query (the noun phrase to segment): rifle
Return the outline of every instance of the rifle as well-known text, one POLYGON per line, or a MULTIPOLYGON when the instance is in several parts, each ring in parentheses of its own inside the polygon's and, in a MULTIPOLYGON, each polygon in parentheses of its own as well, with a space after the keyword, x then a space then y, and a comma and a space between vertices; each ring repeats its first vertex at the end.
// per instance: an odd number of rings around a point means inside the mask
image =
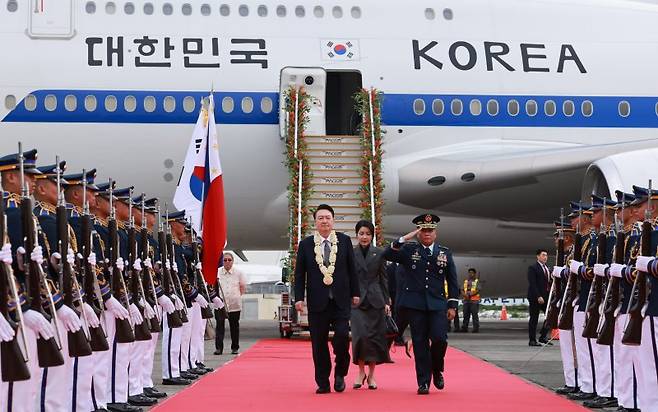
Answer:
MULTIPOLYGON (((108 220, 109 240, 108 250, 109 262, 112 266, 112 293, 119 301, 123 305, 125 309, 129 311, 129 303, 127 299, 128 290, 125 284, 122 271, 117 267, 116 262, 119 257, 119 244, 117 222, 115 216, 115 211, 113 205, 113 197, 112 180, 110 179, 109 195, 110 209, 110 216, 108 220)), ((129 319, 123 319, 115 318, 116 330, 116 338, 118 343, 130 343, 135 341, 135 337, 133 329, 129 319)))
MULTIPOLYGON (((152 269, 142 264, 142 289, 144 294, 144 298, 154 309, 155 317, 150 320, 150 329, 152 333, 156 333, 161 332, 160 319, 156 309, 157 301, 157 295, 155 287, 155 283, 153 277, 152 269), (148 289, 150 296, 145 293, 148 289)), ((142 219, 142 226, 140 232, 140 241, 141 259, 143 263, 149 256, 149 244, 147 222, 145 212, 145 194, 142 193, 141 211, 142 219)))
POLYGON ((26 283, 30 309, 40 313, 47 320, 52 321, 55 331, 55 336, 46 340, 37 334, 37 345, 38 363, 40 367, 53 367, 63 365, 64 361, 62 353, 57 315, 50 288, 44 272, 42 266, 32 260, 30 256, 34 248, 38 246, 38 225, 33 215, 33 204, 24 178, 24 160, 21 143, 19 143, 19 158, 22 193, 21 206, 21 213, 25 252, 23 265, 26 269, 26 283), (43 310, 41 299, 42 287, 46 294, 50 315, 43 310))
MULTIPOLYGON (((174 281, 173 283, 174 291, 182 303, 183 309, 181 312, 181 319, 183 323, 187 323, 189 320, 187 314, 188 314, 187 305, 185 300, 183 291, 178 272, 174 271, 172 277, 174 281)), ((173 263, 176 259, 173 246, 173 239, 171 229, 171 227, 168 222, 168 210, 166 210, 166 238, 165 236, 167 252, 168 256, 171 256, 171 262, 173 263)))
POLYGON ((198 245, 193 232, 192 235, 193 261, 193 269, 195 273, 196 288, 201 295, 205 298, 209 305, 205 308, 201 308, 202 319, 210 319, 214 317, 213 310, 211 306, 211 301, 209 295, 210 295, 203 275, 199 269, 197 269, 197 265, 199 261, 199 256, 198 245))
MULTIPOLYGON (((598 329, 597 343, 603 345, 609 346, 613 344, 617 311, 620 305, 620 277, 611 276, 609 281, 604 300, 601 322, 598 329)), ((623 231, 623 219, 620 227, 615 215, 615 225, 617 229, 616 241, 614 253, 614 262, 620 264, 624 264, 625 249, 625 235, 623 231)), ((622 194, 622 220, 623 218, 624 197, 622 194)))
POLYGON ((138 341, 146 341, 151 339, 151 333, 149 323, 145 317, 145 309, 141 302, 142 297, 145 297, 140 277, 141 273, 134 269, 133 265, 137 255, 137 249, 136 234, 132 212, 132 189, 130 189, 128 201, 129 213, 128 241, 129 255, 129 266, 128 270, 130 274, 131 291, 133 303, 138 309, 142 317, 142 323, 134 325, 135 333, 135 339, 138 341))
MULTIPOLYGON (((568 279, 566 284, 558 318, 558 328, 564 330, 573 330, 573 321, 574 307, 573 303, 577 296, 578 290, 578 284, 577 275, 569 271, 568 279)), ((582 217, 582 209, 579 209, 579 218, 574 241, 574 260, 579 261, 582 259, 582 236, 580 233, 580 220, 582 217)))
POLYGON ((83 212, 81 218, 81 241, 82 254, 84 262, 81 266, 83 271, 83 286, 85 298, 85 302, 90 306, 101 321, 98 327, 89 327, 90 341, 91 348, 95 352, 105 351, 109 349, 109 345, 107 339, 103 326, 105 321, 105 310, 95 269, 89 262, 89 256, 92 251, 93 246, 92 229, 93 226, 89 212, 89 206, 86 197, 87 186, 86 175, 86 171, 83 169, 83 212))
MULTIPOLYGON (((627 322, 622 339, 623 344, 634 346, 638 346, 641 344, 642 326, 647 298, 647 273, 636 269, 636 275, 633 286, 629 304, 627 322)), ((652 256, 651 239, 652 228, 651 213, 652 181, 649 179, 649 185, 648 204, 645 213, 645 219, 642 225, 641 244, 641 248, 640 252, 642 256, 652 256)))
MULTIPOLYGON (((545 322, 546 327, 552 330, 557 328, 558 322, 559 308, 560 290, 559 279, 553 279, 549 295, 546 313, 545 322)), ((564 216, 563 209, 561 209, 560 222, 560 228, 558 232, 558 243, 556 255, 556 266, 564 266, 565 257, 564 248, 564 216)))
MULTIPOLYGON (((600 321, 601 312, 600 307, 603 296, 603 283, 604 277, 596 275, 594 280, 590 287, 586 309, 586 317, 582 337, 594 339, 598 337, 597 331, 600 321)), ((606 263, 607 242, 606 223, 606 197, 603 199, 602 222, 598 236, 597 245, 597 263, 602 264, 606 263)))
MULTIPOLYGON (((173 281, 171 278, 171 274, 165 263, 168 256, 167 249, 166 236, 163 230, 163 226, 161 221, 159 205, 157 209, 158 233, 158 243, 160 247, 161 268, 162 274, 162 281, 164 292, 170 299, 175 293, 172 287, 173 281)), ((175 309, 174 312, 167 314, 168 324, 170 328, 177 328, 182 327, 183 323, 181 316, 181 312, 175 309)))
MULTIPOLYGON (((14 276, 12 267, 4 262, 0 262, 0 313, 14 330, 14 336, 11 341, 4 342, 0 342, 0 358, 2 382, 10 382, 28 380, 31 376, 27 365, 28 359, 28 350, 27 343, 24 332, 25 327, 22 316, 22 310, 16 288, 16 281, 14 276), (9 307, 10 299, 13 299, 15 306, 15 313, 17 321, 15 322, 9 314, 9 307), (20 332, 22 349, 18 338, 20 332), (11 297, 8 295, 11 291, 11 297)), ((2 198, 0 201, 0 236, 3 246, 8 243, 8 238, 6 227, 5 202, 2 198)), ((1 179, 0 180, 0 191, 2 190, 1 179)))
POLYGON ((79 316, 82 314, 83 326, 75 332, 67 331, 67 336, 69 356, 73 358, 78 357, 88 356, 92 354, 92 349, 85 329, 88 328, 88 322, 85 315, 79 286, 72 269, 66 258, 69 248, 69 231, 68 216, 61 187, 61 171, 59 161, 58 155, 56 161, 58 204, 56 208, 56 220, 59 252, 61 257, 60 268, 60 284, 62 288, 64 304, 72 310, 79 316), (80 310, 80 314, 74 304, 74 298, 78 304, 80 310))

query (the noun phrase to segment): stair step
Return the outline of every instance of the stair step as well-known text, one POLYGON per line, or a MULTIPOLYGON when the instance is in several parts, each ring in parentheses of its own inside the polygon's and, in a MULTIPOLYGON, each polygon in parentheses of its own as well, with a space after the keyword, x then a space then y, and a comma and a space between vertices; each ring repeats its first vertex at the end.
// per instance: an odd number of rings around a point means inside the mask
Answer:
POLYGON ((335 185, 319 184, 315 184, 317 185, 312 185, 311 194, 316 193, 345 193, 349 194, 354 193, 358 193, 360 189, 360 186, 354 185, 335 185))
POLYGON ((315 197, 311 196, 309 200, 309 203, 317 207, 320 204, 328 204, 334 207, 348 207, 352 208, 356 210, 360 210, 359 205, 359 199, 341 199, 321 197, 315 197))
POLYGON ((314 150, 325 150, 329 149, 342 150, 352 150, 362 152, 363 150, 359 142, 346 142, 340 143, 318 142, 307 142, 307 151, 314 150))
POLYGON ((319 178, 329 176, 341 177, 348 178, 356 178, 361 179, 360 169, 356 168, 313 168, 312 166, 313 178, 319 178))
POLYGON ((347 176, 334 176, 336 175, 320 176, 314 175, 311 182, 314 186, 322 185, 326 185, 355 186, 360 186, 362 180, 360 176, 353 176, 355 177, 347 176))
POLYGON ((359 200, 360 196, 356 191, 349 192, 347 191, 328 191, 319 190, 312 189, 309 199, 330 200, 359 200))
POLYGON ((307 144, 323 143, 327 144, 338 145, 346 143, 355 144, 360 144, 360 136, 304 136, 304 139, 307 144))
POLYGON ((316 166, 329 165, 329 168, 334 167, 334 165, 354 165, 359 167, 361 166, 360 157, 346 157, 339 160, 335 158, 330 158, 322 156, 308 156, 310 164, 316 166))

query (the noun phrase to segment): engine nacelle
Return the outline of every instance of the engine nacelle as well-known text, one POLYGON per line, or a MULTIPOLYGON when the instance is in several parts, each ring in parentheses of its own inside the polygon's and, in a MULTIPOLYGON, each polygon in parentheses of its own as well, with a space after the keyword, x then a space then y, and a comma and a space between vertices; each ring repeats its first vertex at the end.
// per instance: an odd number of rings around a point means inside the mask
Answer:
POLYGON ((621 190, 625 192, 632 192, 632 185, 647 187, 649 179, 653 179, 653 188, 658 187, 658 148, 652 148, 621 153, 602 158, 592 163, 588 168, 584 177, 581 195, 582 200, 589 201, 591 194, 614 199, 616 190, 621 190))

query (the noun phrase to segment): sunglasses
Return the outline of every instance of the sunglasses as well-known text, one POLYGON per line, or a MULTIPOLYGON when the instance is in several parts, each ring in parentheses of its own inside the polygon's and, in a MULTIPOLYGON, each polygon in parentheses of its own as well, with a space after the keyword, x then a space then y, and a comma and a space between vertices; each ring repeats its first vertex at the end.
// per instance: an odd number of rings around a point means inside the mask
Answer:
POLYGON ((232 259, 223 259, 224 262, 228 262, 233 260, 232 259))

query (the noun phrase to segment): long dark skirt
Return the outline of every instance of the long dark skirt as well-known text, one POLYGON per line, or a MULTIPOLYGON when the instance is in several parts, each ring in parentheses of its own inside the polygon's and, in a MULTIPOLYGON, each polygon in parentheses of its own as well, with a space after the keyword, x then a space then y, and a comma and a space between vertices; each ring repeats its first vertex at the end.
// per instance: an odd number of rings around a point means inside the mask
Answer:
POLYGON ((362 307, 352 309, 351 314, 352 352, 353 363, 357 364, 361 361, 367 363, 392 363, 389 354, 389 345, 385 336, 386 329, 385 314, 384 309, 376 309, 372 307, 362 308, 362 307))

